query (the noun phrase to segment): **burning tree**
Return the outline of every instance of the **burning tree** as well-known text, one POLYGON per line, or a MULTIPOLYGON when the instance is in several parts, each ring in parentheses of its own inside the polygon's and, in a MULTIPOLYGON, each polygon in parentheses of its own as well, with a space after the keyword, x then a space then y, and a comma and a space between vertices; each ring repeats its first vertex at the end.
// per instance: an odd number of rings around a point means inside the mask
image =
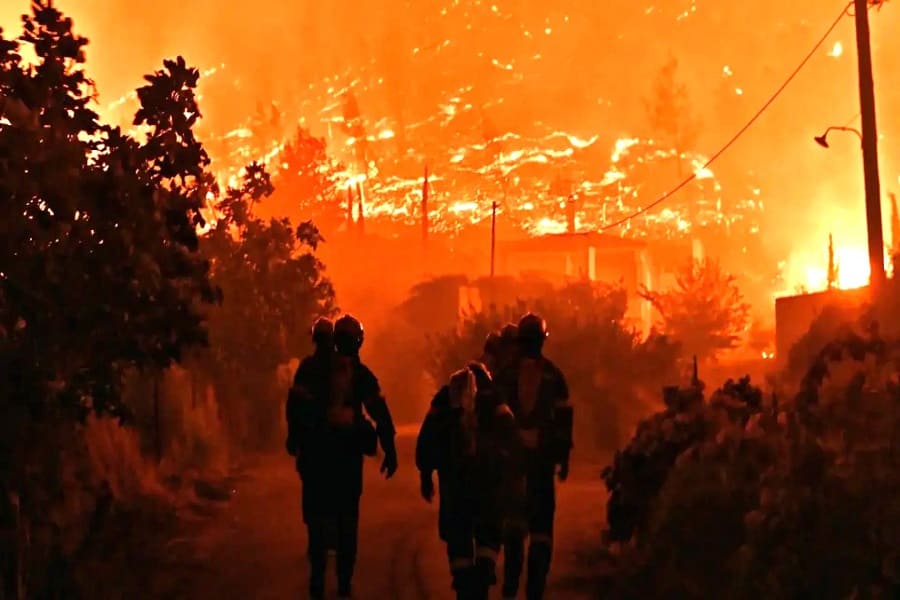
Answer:
POLYGON ((833 236, 829 233, 828 254, 827 277, 827 289, 833 289, 837 287, 839 280, 839 266, 836 262, 833 241, 833 236))
POLYGON ((654 84, 652 96, 644 102, 651 130, 655 136, 661 136, 664 145, 674 149, 678 167, 678 175, 682 177, 682 158, 685 152, 695 147, 699 133, 699 124, 693 115, 690 106, 686 86, 677 80, 678 59, 672 58, 661 69, 654 84))
POLYGON ((701 359, 714 359, 721 351, 733 348, 737 345, 749 322, 749 305, 745 303, 732 275, 725 273, 717 261, 709 259, 692 260, 681 268, 676 277, 674 289, 664 292, 643 290, 640 295, 650 302, 660 315, 662 331, 681 343, 686 353, 695 355, 701 359))
POLYGON ((274 176, 275 192, 269 201, 276 206, 279 214, 293 214, 299 208, 307 218, 312 218, 320 226, 327 229, 337 226, 345 220, 346 208, 339 197, 336 187, 336 172, 327 154, 326 139, 315 137, 304 127, 298 127, 294 136, 285 146, 279 158, 280 165, 274 176))

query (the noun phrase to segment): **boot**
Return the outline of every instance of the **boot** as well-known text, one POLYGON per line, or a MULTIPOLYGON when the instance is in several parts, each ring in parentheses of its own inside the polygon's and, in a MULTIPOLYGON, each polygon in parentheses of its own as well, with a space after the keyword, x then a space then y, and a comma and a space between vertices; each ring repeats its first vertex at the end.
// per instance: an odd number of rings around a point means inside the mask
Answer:
POLYGON ((504 579, 502 589, 502 597, 510 599, 514 598, 518 595, 521 573, 523 568, 524 556, 524 540, 520 538, 514 539, 507 539, 504 545, 504 579))
POLYGON ((483 557, 476 560, 475 571, 475 582, 473 586, 473 600, 488 600, 490 588, 496 583, 496 571, 494 561, 483 557))
POLYGON ((452 572, 452 576, 453 582, 452 586, 455 591, 456 600, 472 600, 473 569, 470 567, 458 569, 452 572))
POLYGON ((309 595, 312 600, 318 600, 324 598, 325 586, 325 576, 327 564, 327 557, 325 543, 325 531, 322 519, 311 519, 308 523, 308 541, 307 556, 309 564, 309 595))
POLYGON ((323 574, 317 574, 311 573, 309 587, 309 596, 310 600, 323 600, 325 596, 325 591, 324 578, 323 574))
POLYGON ((350 600, 352 597, 352 585, 348 582, 340 582, 338 588, 338 596, 339 600, 350 600))
POLYGON ((551 553, 551 549, 549 545, 544 543, 537 543, 532 542, 529 547, 528 562, 528 568, 526 588, 526 596, 527 600, 543 600, 545 588, 550 565, 551 553))

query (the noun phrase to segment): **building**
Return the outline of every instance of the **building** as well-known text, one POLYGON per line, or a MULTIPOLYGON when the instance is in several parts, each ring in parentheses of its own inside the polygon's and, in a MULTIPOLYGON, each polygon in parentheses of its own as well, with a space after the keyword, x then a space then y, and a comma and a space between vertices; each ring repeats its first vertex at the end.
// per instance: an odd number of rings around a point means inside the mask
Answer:
POLYGON ((653 290, 658 279, 653 271, 646 242, 593 232, 578 232, 547 235, 499 243, 497 251, 498 265, 498 274, 512 276, 536 276, 556 284, 561 284, 584 279, 622 285, 628 295, 629 305, 629 316, 641 322, 645 330, 649 330, 652 317, 648 304, 641 299, 638 292, 644 287, 653 290))

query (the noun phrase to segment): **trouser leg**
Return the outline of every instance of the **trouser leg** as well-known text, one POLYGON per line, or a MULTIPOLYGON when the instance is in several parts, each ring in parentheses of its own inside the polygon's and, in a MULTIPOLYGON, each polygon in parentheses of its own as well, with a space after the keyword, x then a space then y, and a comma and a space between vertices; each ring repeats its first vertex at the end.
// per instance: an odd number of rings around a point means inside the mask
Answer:
POLYGON ((549 535, 541 534, 531 534, 528 555, 528 571, 526 589, 526 596, 528 600, 538 600, 543 599, 552 556, 552 541, 549 535))
POLYGON ((467 515, 455 515, 447 533, 447 550, 452 582, 452 586, 455 591, 458 600, 472 600, 472 590, 474 579, 474 553, 472 524, 467 515))
POLYGON ((359 514, 359 499, 357 498, 346 506, 342 507, 337 517, 337 564, 338 592, 340 596, 350 596, 352 587, 352 580, 357 554, 359 514))
POLYGON ((490 588, 496 583, 496 565, 499 553, 501 538, 501 530, 499 521, 492 519, 488 522, 481 520, 476 522, 475 531, 475 600, 487 600, 490 588))
POLYGON ((309 597, 315 600, 324 597, 324 582, 327 560, 325 526, 325 519, 319 516, 313 517, 307 516, 307 525, 308 541, 307 554, 309 565, 309 597))
POLYGON ((553 531, 553 525, 555 513, 555 488, 553 471, 550 469, 534 477, 529 492, 532 507, 529 528, 530 539, 528 557, 528 577, 526 587, 526 597, 530 600, 539 600, 543 598, 552 557, 553 531))
POLYGON ((514 598, 518 593, 524 562, 524 543, 528 530, 528 514, 526 477, 522 475, 509 484, 508 495, 503 513, 502 541, 504 554, 503 593, 504 598, 514 598))
POLYGON ((504 598, 514 598, 518 593, 521 575, 524 564, 524 544, 526 533, 524 524, 516 523, 508 523, 504 531, 503 538, 504 570, 502 591, 504 598))

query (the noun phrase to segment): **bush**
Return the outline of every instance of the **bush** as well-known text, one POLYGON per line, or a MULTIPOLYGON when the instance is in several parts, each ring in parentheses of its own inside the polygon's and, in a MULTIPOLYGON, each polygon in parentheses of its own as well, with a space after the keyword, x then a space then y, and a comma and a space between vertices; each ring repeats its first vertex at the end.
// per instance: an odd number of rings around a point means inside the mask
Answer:
MULTIPOLYGON (((109 548, 98 542, 114 516, 150 506, 163 508, 171 514, 176 497, 162 486, 156 466, 142 455, 136 429, 122 426, 116 419, 90 414, 83 424, 59 423, 27 423, 24 433, 27 437, 21 456, 22 468, 29 475, 14 495, 4 499, 16 507, 12 528, 18 540, 12 560, 21 576, 25 597, 77 597, 76 578, 84 560, 96 553, 108 554, 109 548)), ((116 567, 106 563, 108 576, 116 567)), ((120 536, 116 543, 120 545, 126 543, 120 536)))
POLYGON ((487 333, 517 319, 528 310, 539 313, 547 320, 550 333, 547 344, 547 354, 563 371, 580 415, 576 420, 576 438, 591 439, 597 449, 611 449, 617 445, 621 432, 629 432, 639 418, 647 414, 643 399, 666 383, 678 380, 679 348, 665 337, 653 333, 644 341, 626 320, 626 294, 621 288, 581 281, 533 297, 523 293, 517 302, 500 306, 492 304, 479 311, 472 311, 453 329, 428 336, 427 371, 436 385, 469 360, 481 355, 487 333))
POLYGON ((718 261, 707 259, 697 260, 691 259, 678 270, 674 288, 663 292, 642 290, 641 295, 652 304, 661 318, 661 329, 680 342, 689 354, 697 356, 703 361, 714 359, 723 352, 737 347, 745 337, 749 321, 750 306, 745 302, 737 284, 736 278, 724 271, 718 261))
MULTIPOLYGON (((164 415, 164 451, 159 469, 168 478, 175 477, 184 480, 200 477, 224 477, 229 469, 230 446, 227 433, 219 414, 219 409, 212 386, 203 385, 197 379, 191 380, 191 372, 173 368, 168 374, 163 389, 165 410, 164 415)), ((280 424, 282 418, 275 421, 280 424)))
POLYGON ((611 491, 608 519, 612 538, 630 542, 622 553, 614 584, 614 597, 845 598, 853 596, 895 598, 900 591, 900 473, 897 469, 900 438, 900 389, 896 383, 900 370, 900 345, 857 334, 854 338, 830 344, 806 375, 803 389, 789 403, 764 405, 760 391, 744 380, 726 386, 707 401, 702 396, 674 411, 672 405, 640 426, 639 433, 604 476, 611 491))
MULTIPOLYGON (((84 457, 87 462, 86 479, 78 483, 90 489, 102 490, 102 495, 109 493, 111 500, 124 504, 133 503, 139 498, 147 494, 166 496, 165 491, 159 480, 159 473, 154 463, 147 459, 142 452, 137 432, 132 428, 122 426, 118 420, 90 415, 84 425, 80 428, 84 446, 84 457)), ((72 462, 77 462, 78 454, 71 454, 72 462)))

